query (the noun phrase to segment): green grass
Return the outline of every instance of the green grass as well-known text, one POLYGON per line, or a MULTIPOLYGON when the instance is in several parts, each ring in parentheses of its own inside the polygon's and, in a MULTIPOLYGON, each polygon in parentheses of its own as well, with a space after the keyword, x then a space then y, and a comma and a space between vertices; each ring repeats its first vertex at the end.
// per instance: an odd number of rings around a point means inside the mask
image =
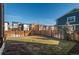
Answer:
POLYGON ((46 40, 42 38, 43 39, 32 38, 29 37, 25 38, 11 38, 7 40, 16 39, 12 41, 14 41, 27 42, 38 43, 45 44, 54 45, 58 45, 59 43, 59 41, 57 40, 46 39, 46 40))
POLYGON ((34 37, 28 37, 26 38, 9 38, 7 41, 8 46, 9 45, 13 43, 23 43, 25 46, 26 47, 34 54, 53 54, 57 55, 64 54, 68 54, 68 53, 76 44, 77 43, 70 41, 60 40, 49 38, 45 38, 47 37, 43 38, 45 37, 38 39, 34 37))

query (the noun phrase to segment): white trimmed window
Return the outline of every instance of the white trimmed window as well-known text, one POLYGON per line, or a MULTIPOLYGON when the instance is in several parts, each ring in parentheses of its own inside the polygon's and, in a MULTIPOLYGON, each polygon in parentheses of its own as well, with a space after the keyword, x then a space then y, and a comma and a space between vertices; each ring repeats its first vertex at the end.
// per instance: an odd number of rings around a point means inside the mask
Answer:
MULTIPOLYGON (((72 23, 76 21, 76 16, 70 16, 72 17, 67 17, 67 24, 70 25, 72 25, 69 23, 72 23)), ((73 26, 73 28, 69 27, 73 30, 75 30, 75 26, 73 26)))
POLYGON ((68 23, 75 22, 76 17, 74 16, 69 16, 71 17, 67 17, 67 21, 68 23))

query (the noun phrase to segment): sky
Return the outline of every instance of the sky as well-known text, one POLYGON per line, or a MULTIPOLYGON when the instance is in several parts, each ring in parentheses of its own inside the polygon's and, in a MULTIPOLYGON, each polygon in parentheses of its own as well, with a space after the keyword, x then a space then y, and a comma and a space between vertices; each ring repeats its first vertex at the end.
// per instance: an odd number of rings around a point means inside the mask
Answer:
POLYGON ((29 24, 34 23, 40 24, 51 25, 55 25, 56 24, 56 20, 63 15, 75 8, 79 8, 79 4, 77 3, 69 3, 71 4, 65 3, 5 3, 4 6, 4 11, 5 15, 4 13, 5 19, 5 21, 10 22, 17 21, 15 22, 29 23, 29 24))

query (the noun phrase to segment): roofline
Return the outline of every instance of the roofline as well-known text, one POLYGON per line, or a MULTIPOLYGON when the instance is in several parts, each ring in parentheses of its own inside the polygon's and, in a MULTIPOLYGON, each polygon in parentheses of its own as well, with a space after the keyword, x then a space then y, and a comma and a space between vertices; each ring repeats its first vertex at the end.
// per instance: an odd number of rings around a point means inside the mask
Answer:
POLYGON ((71 12, 72 11, 75 9, 79 9, 77 8, 75 8, 66 13, 62 16, 57 19, 57 20, 63 17, 68 14, 70 14, 70 12, 72 13, 79 12, 79 10, 77 11, 71 12))

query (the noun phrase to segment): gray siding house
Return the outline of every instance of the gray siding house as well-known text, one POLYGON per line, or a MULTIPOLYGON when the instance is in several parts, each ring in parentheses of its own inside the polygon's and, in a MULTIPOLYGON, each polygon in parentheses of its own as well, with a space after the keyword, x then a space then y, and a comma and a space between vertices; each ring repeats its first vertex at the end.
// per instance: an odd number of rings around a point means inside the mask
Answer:
POLYGON ((69 28, 74 31, 79 31, 79 9, 74 9, 72 10, 61 17, 56 20, 56 24, 59 28, 63 28, 68 25, 69 26, 71 26, 69 28))

